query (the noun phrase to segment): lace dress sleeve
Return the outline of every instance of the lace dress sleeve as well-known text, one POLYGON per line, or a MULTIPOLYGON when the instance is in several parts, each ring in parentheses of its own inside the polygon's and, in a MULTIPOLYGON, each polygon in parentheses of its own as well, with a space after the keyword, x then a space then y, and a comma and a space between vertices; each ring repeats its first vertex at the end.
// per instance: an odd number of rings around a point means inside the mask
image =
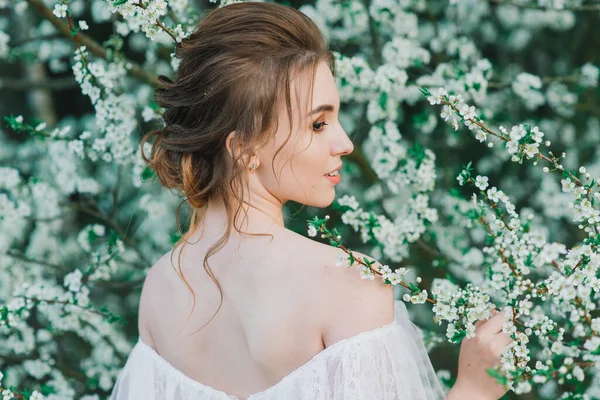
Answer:
POLYGON ((388 325, 368 332, 364 332, 330 346, 302 367, 270 389, 251 397, 252 400, 298 399, 315 400, 350 400, 367 399, 390 400, 438 400, 446 397, 426 351, 420 331, 410 320, 404 303, 399 300, 394 302, 395 321, 388 325))

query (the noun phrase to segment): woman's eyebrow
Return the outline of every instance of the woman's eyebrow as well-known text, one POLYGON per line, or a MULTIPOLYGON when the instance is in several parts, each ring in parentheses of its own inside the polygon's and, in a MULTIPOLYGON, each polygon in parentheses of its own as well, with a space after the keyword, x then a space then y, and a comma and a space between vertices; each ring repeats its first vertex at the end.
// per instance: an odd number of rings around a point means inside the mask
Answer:
POLYGON ((309 113, 308 116, 310 116, 314 114, 322 111, 326 111, 331 112, 334 110, 334 106, 329 104, 323 104, 318 106, 309 113))

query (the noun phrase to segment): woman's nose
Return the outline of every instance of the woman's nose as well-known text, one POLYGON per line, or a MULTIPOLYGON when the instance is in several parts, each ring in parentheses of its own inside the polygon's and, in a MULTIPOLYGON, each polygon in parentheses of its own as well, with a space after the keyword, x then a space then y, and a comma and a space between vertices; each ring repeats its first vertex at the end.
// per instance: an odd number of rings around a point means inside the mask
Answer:
POLYGON ((354 150, 354 146, 352 142, 346 133, 343 128, 340 127, 341 134, 338 137, 334 145, 334 155, 346 155, 350 154, 354 150))

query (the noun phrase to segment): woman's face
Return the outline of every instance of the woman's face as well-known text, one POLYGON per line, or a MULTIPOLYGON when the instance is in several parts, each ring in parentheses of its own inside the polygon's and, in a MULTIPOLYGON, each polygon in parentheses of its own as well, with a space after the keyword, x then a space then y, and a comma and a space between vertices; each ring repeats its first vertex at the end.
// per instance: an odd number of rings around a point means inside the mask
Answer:
POLYGON ((309 79, 300 79, 291 85, 291 101, 294 126, 294 131, 286 142, 291 131, 284 98, 279 105, 277 131, 269 143, 258 151, 259 166, 254 173, 250 175, 252 195, 270 196, 284 203, 289 200, 316 207, 325 207, 331 204, 335 197, 335 185, 343 178, 340 174, 332 177, 326 175, 340 169, 342 162, 342 156, 350 154, 354 147, 338 120, 340 100, 333 76, 326 62, 321 62, 318 66, 314 80, 312 101, 306 113, 306 101, 309 91, 309 79), (284 146, 273 160, 277 151, 285 142, 284 146))

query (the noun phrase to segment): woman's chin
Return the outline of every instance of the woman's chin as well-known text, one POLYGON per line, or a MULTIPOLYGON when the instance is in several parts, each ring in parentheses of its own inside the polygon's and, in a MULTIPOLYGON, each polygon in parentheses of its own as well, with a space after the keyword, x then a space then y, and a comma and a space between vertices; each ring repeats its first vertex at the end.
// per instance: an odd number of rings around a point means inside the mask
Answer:
POLYGON ((310 206, 318 208, 325 208, 330 206, 333 202, 335 198, 335 189, 331 187, 331 190, 319 192, 318 197, 310 198, 311 202, 310 206))

